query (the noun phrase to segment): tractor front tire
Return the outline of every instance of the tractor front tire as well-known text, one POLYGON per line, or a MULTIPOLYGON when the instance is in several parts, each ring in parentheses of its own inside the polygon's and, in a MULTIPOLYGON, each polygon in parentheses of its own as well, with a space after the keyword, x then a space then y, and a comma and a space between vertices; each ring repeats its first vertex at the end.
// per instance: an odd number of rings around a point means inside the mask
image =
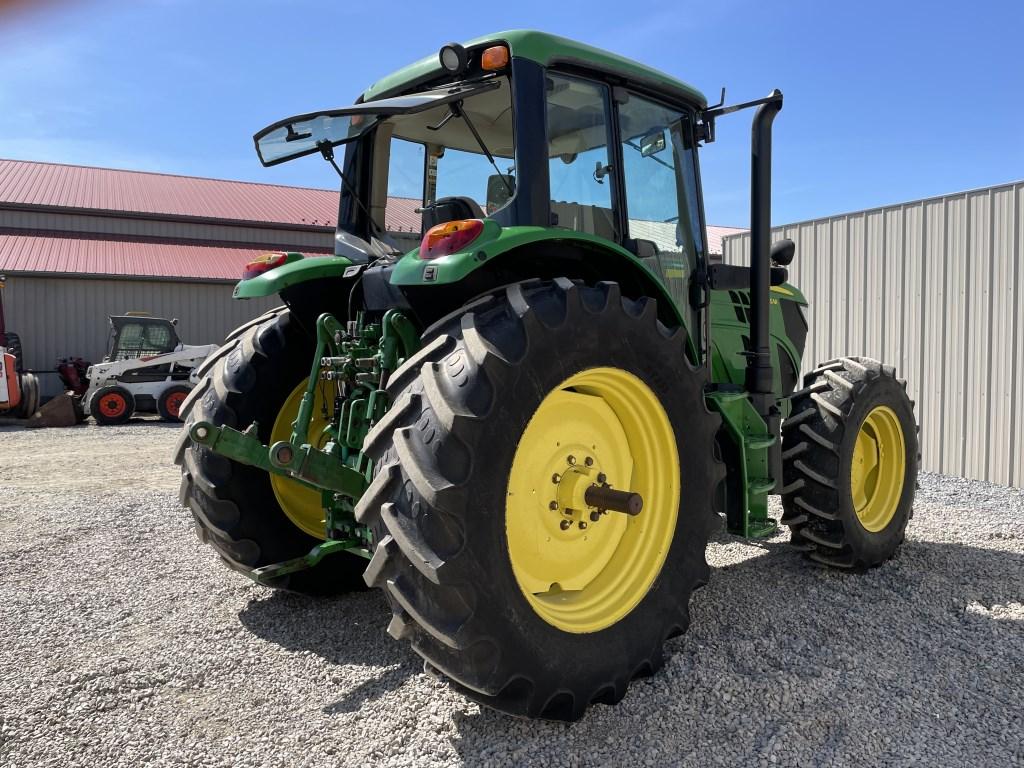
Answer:
POLYGON ((120 425, 128 422, 135 410, 135 401, 133 395, 126 388, 116 385, 108 385, 99 389, 91 398, 89 402, 90 413, 98 424, 103 426, 120 425))
POLYGON ((895 555, 902 543, 911 514, 920 457, 914 406, 893 368, 866 357, 845 357, 825 363, 805 376, 803 389, 793 395, 791 416, 783 423, 783 523, 791 528, 791 543, 815 562, 840 569, 861 570, 878 566, 895 555))
POLYGON ((720 417, 706 409, 703 393, 708 373, 687 361, 685 332, 659 323, 654 299, 625 299, 614 282, 588 286, 560 279, 516 284, 474 302, 426 331, 422 350, 393 374, 387 388, 394 406, 368 436, 363 448, 375 465, 375 478, 357 507, 356 516, 375 531, 376 550, 366 572, 367 583, 383 589, 393 610, 388 634, 409 641, 428 669, 479 703, 517 716, 578 720, 591 703, 617 704, 634 678, 651 674, 663 664, 663 642, 687 630, 691 592, 709 580, 705 543, 718 521, 711 504, 725 470, 713 453, 720 417), (589 487, 606 482, 615 489, 641 494, 644 506, 637 516, 590 507, 581 500, 589 487))
MULTIPOLYGON (((182 467, 181 502, 192 511, 200 540, 211 545, 229 567, 247 574, 257 568, 303 556, 323 540, 311 534, 316 528, 309 522, 304 531, 283 508, 279 494, 282 488, 301 494, 305 489, 289 479, 277 479, 277 487, 268 472, 232 461, 191 443, 187 430, 199 420, 243 430, 255 422, 262 442, 269 445, 275 424, 289 425, 295 414, 283 413, 298 385, 307 378, 315 345, 311 335, 302 330, 290 311, 283 307, 271 311, 233 331, 222 346, 199 367, 198 374, 203 377, 182 404, 178 414, 186 422, 175 453, 175 462, 182 467)), ((312 595, 327 595, 366 589, 361 576, 367 561, 355 555, 340 552, 323 559, 317 567, 278 578, 266 585, 312 595)), ((317 515, 320 494, 312 492, 317 515)))

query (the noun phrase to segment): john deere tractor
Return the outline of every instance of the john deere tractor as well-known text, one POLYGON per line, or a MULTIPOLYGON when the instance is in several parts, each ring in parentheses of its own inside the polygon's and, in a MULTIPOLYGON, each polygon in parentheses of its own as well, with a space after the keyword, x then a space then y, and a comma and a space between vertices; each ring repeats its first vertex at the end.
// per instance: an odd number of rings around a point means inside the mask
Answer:
POLYGON ((454 44, 375 83, 350 107, 288 117, 255 134, 256 149, 264 166, 312 156, 334 167, 340 190, 335 256, 270 253, 250 263, 233 293, 240 299, 278 294, 284 305, 246 324, 201 366, 201 382, 180 408, 187 422, 176 456, 183 472, 182 496, 201 535, 231 567, 268 586, 310 593, 337 593, 369 586, 383 590, 393 614, 386 631, 424 657, 426 669, 477 702, 515 715, 574 720, 593 702, 617 703, 633 679, 659 669, 665 640, 687 630, 690 594, 710 578, 704 548, 721 521, 738 537, 772 536, 767 497, 778 494, 794 548, 816 563, 856 571, 879 565, 896 553, 910 517, 919 458, 913 404, 891 367, 863 357, 835 358, 798 379, 807 327, 804 295, 786 280, 794 244, 770 241, 771 129, 784 100, 781 92, 738 106, 709 105, 700 91, 655 69, 579 43, 533 31, 512 31, 454 44), (697 150, 715 139, 715 119, 744 107, 757 107, 752 130, 751 259, 748 267, 715 263, 708 257, 697 150), (413 213, 423 222, 413 239, 388 222, 413 213))

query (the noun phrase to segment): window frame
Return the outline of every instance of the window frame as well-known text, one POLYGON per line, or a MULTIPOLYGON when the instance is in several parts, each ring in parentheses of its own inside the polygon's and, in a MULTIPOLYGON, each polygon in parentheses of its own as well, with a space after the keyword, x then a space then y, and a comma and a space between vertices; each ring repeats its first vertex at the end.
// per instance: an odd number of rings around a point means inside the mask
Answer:
MULTIPOLYGON (((696 251, 698 268, 708 260, 706 227, 697 146, 693 131, 696 120, 696 109, 691 105, 683 103, 674 103, 633 88, 622 88, 621 91, 632 97, 639 98, 669 110, 678 111, 688 118, 689 139, 694 148, 692 156, 695 190, 695 207, 698 219, 695 223, 696 234, 699 238, 696 251)), ((625 169, 619 112, 622 104, 627 103, 615 99, 615 127, 619 174, 621 172, 623 232, 628 233, 621 245, 636 255, 638 251, 636 240, 628 237, 629 207, 625 181, 625 169)))
MULTIPOLYGON (((592 84, 602 91, 606 130, 606 144, 608 151, 608 161, 612 168, 608 177, 610 185, 610 198, 616 237, 611 241, 621 246, 626 238, 626 231, 623 227, 623 219, 620 213, 625 202, 619 165, 621 161, 618 144, 617 113, 614 108, 613 86, 606 81, 588 74, 581 74, 571 68, 548 68, 545 77, 549 74, 574 79, 592 84)), ((543 109, 545 132, 545 146, 544 161, 545 167, 550 159, 548 156, 549 136, 547 121, 547 91, 545 86, 543 97, 543 109)), ((551 194, 549 177, 547 193, 548 226, 554 226, 551 194)))

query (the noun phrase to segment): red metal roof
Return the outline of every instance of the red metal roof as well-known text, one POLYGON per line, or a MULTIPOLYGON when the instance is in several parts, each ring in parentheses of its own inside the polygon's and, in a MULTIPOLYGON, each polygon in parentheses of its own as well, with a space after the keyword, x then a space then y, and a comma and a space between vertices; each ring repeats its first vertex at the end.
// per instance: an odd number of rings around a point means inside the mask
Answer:
POLYGON ((147 214, 209 218, 237 221, 332 227, 336 224, 338 191, 78 166, 0 159, 0 205, 11 204, 147 214))
POLYGON ((85 236, 75 233, 31 232, 15 234, 0 234, 0 272, 30 272, 218 280, 236 280, 240 278, 244 265, 254 257, 269 250, 240 247, 205 246, 201 244, 144 242, 101 236, 85 236))

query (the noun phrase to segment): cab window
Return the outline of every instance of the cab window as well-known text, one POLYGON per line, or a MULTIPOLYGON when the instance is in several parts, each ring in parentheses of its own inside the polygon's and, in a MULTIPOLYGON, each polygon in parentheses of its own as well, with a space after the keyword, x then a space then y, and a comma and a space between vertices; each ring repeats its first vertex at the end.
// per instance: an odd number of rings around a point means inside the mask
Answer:
POLYGON ((699 222, 696 176, 688 113, 630 94, 625 102, 619 104, 618 113, 624 169, 624 188, 628 217, 628 236, 649 267, 660 276, 675 299, 681 303, 685 300, 690 277, 704 248, 699 222))
POLYGON ((605 87, 596 83, 564 75, 549 74, 547 81, 547 104, 548 150, 552 224, 558 227, 597 235, 613 241, 618 240, 612 208, 612 181, 609 155, 607 113, 608 95, 605 87))
POLYGON ((410 209, 425 209, 415 214, 417 231, 449 217, 470 218, 489 216, 505 207, 515 194, 513 109, 508 78, 497 78, 493 89, 465 98, 454 113, 447 104, 416 114, 393 116, 378 128, 378 137, 386 140, 377 151, 388 152, 386 220, 408 227, 410 209), (447 201, 445 209, 431 207, 440 201, 447 201), (493 158, 493 165, 481 146, 481 141, 493 158))

